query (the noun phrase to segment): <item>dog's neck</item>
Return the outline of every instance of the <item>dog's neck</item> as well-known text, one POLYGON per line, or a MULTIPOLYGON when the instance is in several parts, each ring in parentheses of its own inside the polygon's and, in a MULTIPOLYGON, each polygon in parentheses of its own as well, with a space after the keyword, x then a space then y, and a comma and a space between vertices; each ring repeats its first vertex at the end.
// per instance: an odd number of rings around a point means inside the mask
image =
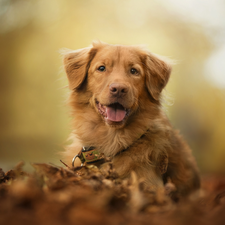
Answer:
MULTIPOLYGON (((92 164, 100 165, 105 162, 106 162, 106 159, 103 154, 99 151, 97 147, 93 146, 83 146, 80 152, 75 156, 74 157, 72 161, 72 165, 74 168, 74 163, 77 157, 79 158, 82 163, 81 165, 92 164)), ((140 137, 129 146, 127 148, 123 149, 115 154, 113 157, 113 158, 123 153, 124 152, 129 150, 129 148, 139 140, 143 138, 149 130, 146 131, 146 132, 141 135, 141 137, 140 137)), ((111 159, 109 160, 112 160, 112 156, 111 159)))
MULTIPOLYGON (((145 133, 144 133, 139 137, 129 146, 128 147, 121 150, 117 152, 114 156, 114 157, 128 150, 129 150, 129 148, 139 140, 143 138, 149 131, 149 129, 147 129, 145 133)), ((97 151, 97 147, 93 146, 83 146, 84 151, 89 151, 89 148, 91 150, 96 149, 97 151)))
POLYGON ((84 143, 87 143, 86 146, 93 146, 103 153, 108 157, 113 157, 122 151, 126 150, 127 149, 141 137, 146 133, 147 127, 142 127, 131 130, 129 126, 124 129, 119 130, 111 128, 104 126, 102 130, 98 130, 97 132, 98 134, 97 139, 92 138, 89 136, 84 143))

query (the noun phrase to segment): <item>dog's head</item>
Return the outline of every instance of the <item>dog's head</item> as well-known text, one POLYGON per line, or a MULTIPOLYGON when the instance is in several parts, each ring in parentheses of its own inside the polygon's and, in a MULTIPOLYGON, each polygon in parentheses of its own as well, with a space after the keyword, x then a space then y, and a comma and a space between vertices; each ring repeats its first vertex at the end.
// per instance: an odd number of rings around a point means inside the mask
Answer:
POLYGON ((137 112, 139 107, 139 102, 144 99, 147 99, 153 103, 159 105, 160 95, 162 90, 167 84, 171 71, 171 67, 166 61, 142 48, 134 46, 111 45, 99 42, 96 42, 90 47, 74 51, 67 52, 64 56, 64 66, 69 82, 69 88, 73 91, 79 93, 87 93, 88 97, 88 104, 95 108, 97 112, 103 119, 107 125, 113 126, 118 128, 125 125, 129 117, 137 112))

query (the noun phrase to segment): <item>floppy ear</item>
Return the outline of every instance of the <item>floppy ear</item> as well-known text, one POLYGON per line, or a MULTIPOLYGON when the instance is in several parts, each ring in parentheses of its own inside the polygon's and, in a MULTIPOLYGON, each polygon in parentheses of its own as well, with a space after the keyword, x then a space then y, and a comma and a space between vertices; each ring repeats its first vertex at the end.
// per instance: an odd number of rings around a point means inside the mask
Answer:
POLYGON ((170 64, 158 56, 154 54, 148 52, 146 62, 147 68, 146 81, 146 85, 149 92, 154 99, 158 101, 160 98, 160 94, 163 89, 166 85, 169 79, 170 75, 172 69, 170 64))
POLYGON ((87 47, 89 48, 86 48, 74 51, 69 51, 65 53, 64 54, 63 60, 64 64, 64 68, 66 72, 68 78, 69 84, 69 88, 73 90, 74 89, 78 89, 81 87, 85 80, 90 64, 91 60, 93 59, 96 52, 92 47, 87 47))

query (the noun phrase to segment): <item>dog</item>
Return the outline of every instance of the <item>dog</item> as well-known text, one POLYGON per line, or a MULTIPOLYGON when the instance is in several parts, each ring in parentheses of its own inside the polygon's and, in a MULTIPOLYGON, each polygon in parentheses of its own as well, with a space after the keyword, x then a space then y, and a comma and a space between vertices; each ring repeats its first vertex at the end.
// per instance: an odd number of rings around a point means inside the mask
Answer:
POLYGON ((191 153, 190 149, 177 130, 174 130, 162 109, 161 100, 162 91, 165 87, 169 79, 171 72, 171 63, 166 59, 155 54, 151 53, 142 47, 136 46, 113 45, 100 42, 95 42, 89 47, 78 50, 69 50, 63 54, 63 59, 65 71, 67 75, 70 92, 69 105, 71 106, 72 126, 73 130, 71 136, 73 143, 69 146, 65 152, 66 159, 71 160, 75 154, 81 154, 80 150, 83 146, 97 149, 107 157, 111 157, 113 165, 116 171, 121 179, 129 178, 132 170, 136 173, 137 177, 144 180, 145 185, 153 191, 163 187, 169 179, 174 184, 179 195, 186 196, 200 187, 200 181, 198 169, 194 158, 191 153))

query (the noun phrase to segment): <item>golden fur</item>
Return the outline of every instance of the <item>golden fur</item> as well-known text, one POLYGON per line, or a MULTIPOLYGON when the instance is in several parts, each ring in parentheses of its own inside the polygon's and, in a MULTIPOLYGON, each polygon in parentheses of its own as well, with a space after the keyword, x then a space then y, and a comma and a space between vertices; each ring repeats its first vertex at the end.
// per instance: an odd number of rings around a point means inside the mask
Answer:
POLYGON ((160 187, 170 178, 175 185, 179 194, 186 195, 192 191, 198 189, 200 185, 198 172, 196 164, 190 150, 176 130, 173 129, 161 107, 160 100, 162 90, 166 85, 169 79, 171 70, 171 66, 166 60, 139 47, 133 46, 111 45, 99 42, 94 42, 91 47, 86 48, 75 51, 69 51, 64 54, 64 66, 68 79, 71 92, 69 101, 72 111, 72 122, 73 130, 71 136, 73 142, 64 153, 69 162, 80 150, 84 146, 94 146, 106 155, 111 157, 115 168, 121 178, 126 178, 130 176, 131 171, 135 171, 138 177, 144 179, 146 184, 150 189, 155 190, 160 187), (122 109, 117 113, 116 109, 109 108, 119 106, 122 109), (126 151, 120 152, 125 149, 126 151))

